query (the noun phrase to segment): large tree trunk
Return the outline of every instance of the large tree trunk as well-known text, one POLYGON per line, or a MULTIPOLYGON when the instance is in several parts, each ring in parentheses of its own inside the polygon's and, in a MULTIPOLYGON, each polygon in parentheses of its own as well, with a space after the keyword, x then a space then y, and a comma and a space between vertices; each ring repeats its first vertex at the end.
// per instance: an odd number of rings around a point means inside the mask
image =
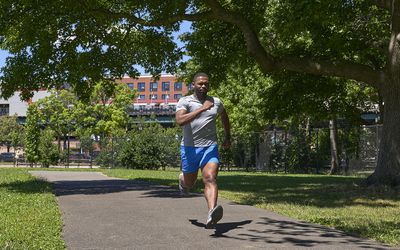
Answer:
POLYGON ((392 84, 393 88, 385 92, 384 101, 385 105, 384 114, 385 119, 383 125, 382 136, 380 142, 379 149, 378 162, 374 173, 368 177, 367 182, 369 185, 374 184, 378 185, 383 184, 394 185, 400 185, 400 89, 399 91, 400 82, 397 84, 392 84))
POLYGON ((393 0, 391 3, 391 10, 392 14, 391 23, 392 32, 388 50, 388 69, 386 81, 380 90, 381 91, 384 103, 384 118, 382 136, 379 149, 378 162, 374 173, 368 177, 367 182, 369 184, 386 184, 394 186, 400 185, 400 0, 393 0))

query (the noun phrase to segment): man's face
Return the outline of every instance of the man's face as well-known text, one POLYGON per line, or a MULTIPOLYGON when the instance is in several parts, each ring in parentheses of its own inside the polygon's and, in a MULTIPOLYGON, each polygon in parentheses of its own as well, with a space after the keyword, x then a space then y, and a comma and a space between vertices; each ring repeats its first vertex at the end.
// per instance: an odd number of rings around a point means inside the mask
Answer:
POLYGON ((200 77, 197 77, 194 83, 194 89, 196 93, 197 94, 206 95, 209 89, 209 86, 208 77, 202 76, 198 76, 200 77))

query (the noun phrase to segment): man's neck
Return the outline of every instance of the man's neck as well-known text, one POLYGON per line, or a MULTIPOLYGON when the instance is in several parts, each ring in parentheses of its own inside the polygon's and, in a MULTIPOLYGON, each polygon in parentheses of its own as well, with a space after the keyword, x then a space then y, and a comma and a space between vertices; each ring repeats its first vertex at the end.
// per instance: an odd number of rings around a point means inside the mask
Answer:
POLYGON ((194 93, 195 98, 197 98, 200 102, 204 102, 206 100, 207 94, 202 94, 194 93))

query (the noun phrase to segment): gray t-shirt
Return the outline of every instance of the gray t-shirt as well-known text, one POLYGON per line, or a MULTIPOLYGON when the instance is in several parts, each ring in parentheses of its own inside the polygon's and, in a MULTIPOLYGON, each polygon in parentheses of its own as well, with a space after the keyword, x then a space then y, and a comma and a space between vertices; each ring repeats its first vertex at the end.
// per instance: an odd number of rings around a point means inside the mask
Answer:
MULTIPOLYGON (((224 109, 223 104, 220 99, 215 97, 207 96, 207 100, 213 101, 214 106, 208 110, 201 113, 191 122, 187 124, 183 125, 183 136, 181 145, 188 146, 202 147, 206 147, 217 143, 216 124, 215 122, 217 117, 224 109)), ((203 104, 193 95, 181 97, 176 107, 176 111, 185 110, 189 113, 200 108, 203 104)))

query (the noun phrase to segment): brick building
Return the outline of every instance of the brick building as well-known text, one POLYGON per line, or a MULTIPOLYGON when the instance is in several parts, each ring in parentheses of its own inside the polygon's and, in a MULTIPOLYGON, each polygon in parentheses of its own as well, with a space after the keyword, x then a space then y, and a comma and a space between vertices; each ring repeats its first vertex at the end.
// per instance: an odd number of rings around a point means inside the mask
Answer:
POLYGON ((137 96, 133 103, 131 110, 129 112, 130 116, 134 117, 141 116, 148 119, 152 115, 154 115, 157 122, 165 126, 172 126, 174 123, 175 108, 178 101, 181 97, 187 94, 191 87, 180 81, 178 81, 174 75, 164 74, 157 80, 153 79, 152 76, 141 76, 137 79, 129 77, 125 77, 117 81, 117 82, 126 84, 130 88, 137 90, 137 96))
POLYGON ((154 80, 151 76, 141 76, 137 79, 129 77, 125 77, 118 81, 126 84, 130 88, 138 90, 138 95, 134 103, 134 107, 137 108, 153 107, 162 106, 174 106, 182 96, 188 93, 190 86, 189 87, 181 81, 177 81, 176 77, 173 75, 166 75, 162 75, 158 80, 154 80))
MULTIPOLYGON (((180 98, 188 93, 189 89, 185 83, 178 81, 174 75, 164 74, 158 80, 154 80, 151 76, 141 76, 137 79, 129 77, 125 77, 116 81, 118 82, 126 84, 129 88, 136 89, 138 94, 136 99, 132 101, 131 115, 135 116, 138 114, 143 114, 145 115, 155 113, 155 115, 161 115, 164 113, 174 110, 177 103, 180 98)), ((24 120, 25 119, 29 102, 20 101, 19 92, 17 92, 7 100, 0 98, 0 116, 5 115, 16 115, 24 120)), ((46 90, 37 91, 30 102, 35 102, 40 99, 50 95, 50 93, 46 90)))

